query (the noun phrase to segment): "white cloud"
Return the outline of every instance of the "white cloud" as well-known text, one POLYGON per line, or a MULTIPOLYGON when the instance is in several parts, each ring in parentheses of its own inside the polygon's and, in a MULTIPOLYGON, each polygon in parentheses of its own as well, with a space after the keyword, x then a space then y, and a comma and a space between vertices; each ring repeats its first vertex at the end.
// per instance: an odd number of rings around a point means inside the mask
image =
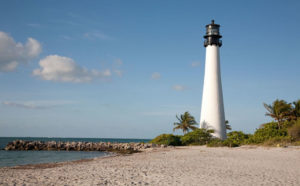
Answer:
POLYGON ((192 68, 193 67, 197 67, 200 66, 201 63, 199 61, 195 61, 191 63, 192 68))
POLYGON ((91 32, 87 32, 83 34, 85 35, 83 35, 85 38, 92 39, 109 40, 113 39, 109 36, 99 31, 95 31, 91 32))
POLYGON ((98 78, 106 77, 110 77, 112 75, 111 70, 107 69, 102 71, 99 71, 94 69, 92 70, 91 71, 91 75, 95 78, 100 77, 98 78))
POLYGON ((187 89, 187 87, 182 85, 175 85, 171 88, 173 88, 173 90, 178 91, 183 91, 187 89))
POLYGON ((93 80, 94 79, 102 79, 110 77, 112 75, 110 70, 108 69, 107 69, 103 71, 94 70, 89 70, 76 64, 74 60, 70 58, 56 55, 50 55, 39 61, 40 68, 34 70, 32 74, 41 78, 45 80, 61 82, 69 82, 78 83, 89 82, 93 80))
POLYGON ((50 108, 67 104, 70 104, 74 102, 72 101, 65 101, 58 100, 54 101, 20 101, 3 101, 2 104, 8 106, 21 108, 30 109, 46 109, 50 108))
POLYGON ((40 43, 36 40, 32 38, 28 38, 26 43, 24 44, 20 43, 16 43, 13 38, 6 33, 0 31, 0 71, 12 71, 16 69, 19 64, 20 63, 24 63, 29 61, 38 56, 42 50, 40 43))
POLYGON ((153 74, 152 72, 151 79, 157 80, 161 78, 161 74, 157 72, 154 72, 153 74))
POLYGON ((50 107, 43 106, 39 106, 32 103, 22 103, 7 101, 2 102, 3 105, 15 107, 21 108, 32 109, 43 109, 48 108, 50 107))

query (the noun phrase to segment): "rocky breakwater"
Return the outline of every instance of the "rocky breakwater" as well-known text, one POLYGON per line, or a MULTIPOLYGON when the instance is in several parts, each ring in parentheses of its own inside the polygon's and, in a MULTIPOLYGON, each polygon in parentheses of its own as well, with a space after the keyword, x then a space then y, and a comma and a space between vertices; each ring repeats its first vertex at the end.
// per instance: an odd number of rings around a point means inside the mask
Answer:
POLYGON ((26 151, 31 150, 42 151, 40 150, 51 151, 104 151, 109 152, 128 153, 132 153, 142 151, 149 148, 164 148, 168 146, 164 145, 160 145, 145 143, 121 143, 99 142, 66 142, 46 141, 48 142, 40 141, 30 141, 16 140, 8 143, 4 149, 5 150, 9 151, 16 150, 26 151))

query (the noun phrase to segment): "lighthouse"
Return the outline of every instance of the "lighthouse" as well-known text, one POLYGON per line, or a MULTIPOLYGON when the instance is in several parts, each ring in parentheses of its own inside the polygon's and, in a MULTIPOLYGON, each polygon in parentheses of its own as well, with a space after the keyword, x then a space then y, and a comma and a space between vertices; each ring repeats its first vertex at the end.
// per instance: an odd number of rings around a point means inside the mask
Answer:
POLYGON ((212 20, 211 24, 206 25, 206 33, 205 37, 204 46, 206 49, 205 70, 203 90, 201 112, 200 121, 200 128, 213 129, 214 131, 213 136, 222 139, 226 139, 226 134, 225 117, 223 99, 220 69, 220 59, 219 50, 222 45, 222 41, 220 40, 221 36, 219 31, 220 25, 214 23, 214 20, 212 20))

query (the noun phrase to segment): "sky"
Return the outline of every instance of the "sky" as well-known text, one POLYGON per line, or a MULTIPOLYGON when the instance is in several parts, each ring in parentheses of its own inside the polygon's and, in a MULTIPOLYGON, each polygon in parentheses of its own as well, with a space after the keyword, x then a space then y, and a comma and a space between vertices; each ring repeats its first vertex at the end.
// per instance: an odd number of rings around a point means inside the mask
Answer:
POLYGON ((205 25, 210 23, 213 18, 220 26, 223 44, 220 49, 221 71, 225 112, 225 116, 234 130, 241 130, 250 134, 263 123, 271 121, 265 114, 263 103, 271 104, 275 99, 283 99, 290 102, 300 99, 300 36, 300 1, 259 0, 255 1, 163 1, 159 0, 145 1, 124 1, 120 0, 104 1, 26 1, 2 0, 0 8, 0 136, 65 137, 130 138, 152 138, 162 133, 171 133, 177 116, 188 110, 199 123, 200 117, 205 59, 205 49, 203 45, 205 30, 205 25))

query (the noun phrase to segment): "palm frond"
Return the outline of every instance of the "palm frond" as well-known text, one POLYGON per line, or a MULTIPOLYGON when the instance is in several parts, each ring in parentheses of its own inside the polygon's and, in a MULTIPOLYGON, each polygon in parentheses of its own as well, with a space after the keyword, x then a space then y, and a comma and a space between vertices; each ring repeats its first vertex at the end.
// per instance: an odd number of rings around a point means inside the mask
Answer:
POLYGON ((190 115, 190 113, 186 111, 187 112, 185 112, 179 116, 176 115, 176 117, 179 122, 175 122, 174 124, 176 127, 172 130, 174 131, 178 129, 181 129, 183 132, 184 133, 188 132, 191 128, 193 130, 197 128, 197 127, 193 126, 198 124, 197 123, 192 115, 190 115))
POLYGON ((190 130, 191 129, 193 130, 198 129, 198 127, 192 126, 190 126, 190 130))
POLYGON ((176 114, 176 118, 179 119, 177 120, 181 122, 182 121, 181 118, 179 118, 176 114))
POLYGON ((272 106, 265 103, 263 103, 264 107, 266 108, 269 113, 274 113, 273 107, 272 106))

